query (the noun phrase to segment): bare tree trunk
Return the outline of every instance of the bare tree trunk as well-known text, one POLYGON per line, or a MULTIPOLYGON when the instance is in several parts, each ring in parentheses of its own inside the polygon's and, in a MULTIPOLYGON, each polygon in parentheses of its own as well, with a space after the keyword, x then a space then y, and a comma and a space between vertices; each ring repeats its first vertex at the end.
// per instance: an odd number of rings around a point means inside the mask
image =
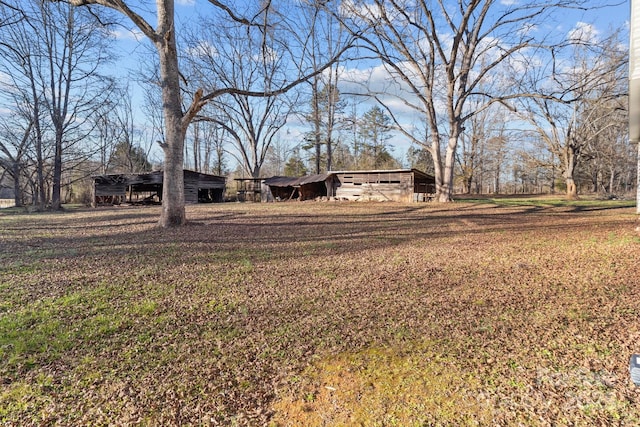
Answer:
POLYGON ((12 172, 14 181, 14 202, 15 206, 22 206, 22 195, 20 183, 20 178, 21 170, 20 165, 18 160, 13 162, 12 168, 12 172))
POLYGON ((454 170, 456 149, 460 132, 457 129, 460 125, 454 125, 450 135, 445 156, 445 162, 441 186, 439 191, 438 200, 440 202, 448 202, 452 201, 454 178, 454 170))
POLYGON ((162 210, 159 224, 163 227, 178 226, 186 223, 184 192, 184 144, 186 127, 183 123, 183 116, 180 92, 178 58, 173 22, 174 10, 173 0, 158 0, 158 22, 157 37, 153 40, 159 55, 164 119, 165 123, 166 139, 162 146, 164 153, 164 170, 162 200, 162 210))
POLYGON ((44 164, 42 141, 42 132, 38 124, 36 127, 36 160, 37 164, 36 168, 37 180, 36 192, 34 195, 34 205, 37 205, 39 210, 43 210, 46 204, 47 198, 45 191, 44 164))
POLYGON ((575 169, 576 165, 575 160, 575 153, 571 147, 567 147, 565 151, 565 170, 564 174, 566 185, 566 194, 569 199, 577 199, 577 189, 574 178, 575 169))
POLYGON ((62 171, 62 137, 61 132, 56 131, 55 151, 54 158, 53 180, 52 181, 53 187, 51 203, 51 207, 54 211, 60 209, 62 204, 61 197, 62 171))
MULTIPOLYGON (((72 60, 76 54, 73 34, 73 30, 75 21, 75 12, 71 7, 66 16, 66 30, 64 34, 64 43, 65 47, 68 51, 67 56, 63 55, 60 59, 60 63, 56 64, 57 58, 52 54, 55 47, 55 36, 52 36, 48 43, 47 49, 50 54, 49 64, 51 75, 50 87, 51 95, 49 109, 55 132, 54 165, 53 176, 52 209, 55 210, 61 209, 62 201, 61 197, 62 183, 62 169, 63 141, 65 134, 65 122, 67 118, 68 109, 69 105, 73 71, 72 60), (54 77, 56 67, 59 67, 59 72, 61 72, 62 81, 56 81, 54 77)), ((44 8, 42 12, 46 12, 44 8)))
POLYGON ((193 147, 194 167, 194 171, 199 172, 201 171, 200 162, 200 125, 196 122, 193 129, 193 147))
POLYGON ((441 162, 441 151, 440 147, 438 133, 436 136, 432 136, 431 150, 434 161, 434 173, 436 189, 436 197, 440 202, 441 198, 440 196, 442 191, 443 185, 443 168, 441 162))
POLYGON ((321 163, 321 135, 320 124, 319 86, 319 76, 315 76, 313 80, 312 87, 313 98, 312 107, 313 111, 312 113, 313 117, 314 133, 315 157, 315 173, 318 174, 320 173, 321 163))
POLYGON ((610 169, 609 189, 609 193, 612 194, 614 193, 614 185, 616 172, 615 174, 615 168, 612 166, 610 169))
POLYGON ((636 213, 640 215, 640 144, 636 144, 637 154, 637 162, 636 183, 636 213))

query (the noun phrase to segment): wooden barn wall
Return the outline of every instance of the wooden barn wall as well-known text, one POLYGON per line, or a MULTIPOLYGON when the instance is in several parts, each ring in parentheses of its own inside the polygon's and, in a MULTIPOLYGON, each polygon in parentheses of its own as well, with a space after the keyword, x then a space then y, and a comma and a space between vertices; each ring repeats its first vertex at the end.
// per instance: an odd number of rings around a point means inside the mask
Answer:
POLYGON ((95 183, 94 188, 95 193, 94 195, 98 197, 109 196, 125 196, 127 189, 127 183, 111 184, 107 184, 95 183))
POLYGON ((198 203, 199 199, 198 191, 201 190, 216 189, 224 192, 225 182, 223 178, 211 177, 199 174, 185 174, 184 181, 185 203, 198 203))
MULTIPOLYGON (((104 178, 97 177, 94 181, 94 205, 97 197, 118 196, 125 197, 128 190, 128 186, 131 185, 134 192, 156 192, 161 193, 163 178, 163 172, 152 172, 144 174, 134 174, 117 176, 106 182, 104 178)), ((189 171, 185 171, 184 180, 185 203, 198 203, 199 199, 199 190, 213 190, 214 201, 223 202, 223 194, 225 189, 226 181, 224 177, 213 176, 189 171)))
POLYGON ((152 173, 136 175, 131 175, 127 176, 128 184, 138 186, 153 186, 162 185, 163 179, 163 173, 152 173))
POLYGON ((185 177, 184 188, 185 203, 198 203, 198 182, 193 180, 187 180, 185 177))
POLYGON ((343 198, 351 200, 370 200, 412 202, 414 193, 413 174, 408 172, 403 173, 401 172, 375 172, 377 173, 349 174, 337 174, 339 183, 337 184, 335 196, 339 198, 343 198))
POLYGON ((226 182, 224 178, 216 177, 209 177, 205 175, 193 176, 185 175, 185 182, 194 182, 192 183, 201 189, 224 189, 226 182))

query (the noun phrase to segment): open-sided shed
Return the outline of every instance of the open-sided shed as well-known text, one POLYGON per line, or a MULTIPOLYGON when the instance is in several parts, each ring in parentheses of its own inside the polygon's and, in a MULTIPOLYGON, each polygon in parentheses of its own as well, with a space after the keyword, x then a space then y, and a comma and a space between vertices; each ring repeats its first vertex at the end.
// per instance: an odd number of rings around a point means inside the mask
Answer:
POLYGON ((332 196, 334 188, 334 176, 331 172, 327 174, 319 174, 301 177, 289 177, 277 176, 270 178, 264 180, 264 184, 269 187, 270 192, 275 200, 288 200, 292 199, 307 200, 323 197, 332 196))
MULTIPOLYGON (((93 176, 93 205, 108 203, 110 204, 131 201, 139 202, 144 201, 161 201, 163 184, 163 171, 156 171, 148 173, 132 174, 114 174, 93 176)), ((185 203, 191 203, 222 202, 225 189, 226 178, 221 176, 205 174, 184 169, 184 181, 185 203)))
POLYGON ((260 202, 262 198, 262 182, 265 178, 244 177, 242 178, 234 178, 236 185, 237 192, 236 195, 238 201, 243 202, 247 201, 252 202, 260 202))

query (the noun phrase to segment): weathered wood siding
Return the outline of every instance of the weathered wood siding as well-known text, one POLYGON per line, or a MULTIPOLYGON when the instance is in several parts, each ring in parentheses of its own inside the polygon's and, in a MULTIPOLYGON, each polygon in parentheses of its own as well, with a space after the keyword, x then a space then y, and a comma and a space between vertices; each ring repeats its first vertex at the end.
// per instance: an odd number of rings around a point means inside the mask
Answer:
POLYGON ((351 200, 368 200, 412 202, 414 191, 413 173, 410 171, 400 171, 382 172, 340 172, 336 173, 339 182, 336 185, 335 197, 351 200))
POLYGON ((15 199, 0 199, 0 208, 6 208, 15 206, 15 199))
POLYGON ((99 197, 104 196, 126 196, 127 185, 123 183, 114 184, 108 185, 97 183, 94 185, 95 196, 99 197))
POLYGON ((218 202, 222 201, 226 180, 224 177, 204 174, 187 170, 185 170, 184 173, 185 197, 185 203, 198 203, 207 193, 207 198, 211 198, 213 201, 218 202))
MULTIPOLYGON (((162 170, 143 174, 119 174, 98 176, 94 177, 94 184, 93 188, 94 194, 94 205, 101 202, 101 198, 121 197, 123 202, 129 190, 135 193, 156 193, 160 198, 162 193, 163 175, 162 170)), ((201 201, 210 201, 219 202, 223 201, 223 195, 227 178, 184 170, 185 203, 197 203, 201 201)))

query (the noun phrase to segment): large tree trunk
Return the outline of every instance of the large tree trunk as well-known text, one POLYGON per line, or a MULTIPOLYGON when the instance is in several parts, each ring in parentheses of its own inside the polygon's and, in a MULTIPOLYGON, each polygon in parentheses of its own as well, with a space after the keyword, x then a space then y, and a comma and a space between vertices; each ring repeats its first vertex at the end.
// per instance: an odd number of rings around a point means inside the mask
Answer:
POLYGON ((186 223, 184 188, 184 141, 188 123, 184 124, 180 92, 178 60, 173 20, 174 13, 172 0, 158 1, 158 37, 153 41, 159 54, 164 119, 166 128, 166 139, 162 147, 164 151, 164 172, 161 216, 159 222, 160 226, 165 227, 178 226, 186 223))
POLYGON ((566 180, 567 193, 567 197, 570 199, 576 199, 577 197, 577 188, 574 180, 573 177, 567 177, 566 180))
POLYGON ((442 177, 443 178, 441 188, 438 194, 438 202, 451 202, 453 193, 454 177, 455 153, 457 145, 458 136, 458 132, 453 132, 450 136, 446 152, 444 169, 442 177))
POLYGON ((326 158, 327 171, 331 171, 333 167, 332 162, 333 150, 332 146, 331 131, 328 131, 328 135, 326 143, 326 150, 327 160, 326 158))
POLYGON ((565 161, 565 170, 564 174, 566 185, 566 192, 567 198, 572 199, 578 199, 577 190, 574 178, 574 174, 576 166, 575 152, 570 146, 566 148, 565 161))
POLYGON ((431 143, 430 152, 432 156, 434 167, 435 188, 436 192, 435 199, 438 201, 442 201, 441 196, 443 189, 443 185, 444 181, 443 176, 444 169, 442 164, 442 160, 440 144, 440 138, 437 127, 432 125, 431 128, 431 143))
POLYGON ((37 186, 34 195, 33 205, 37 206, 37 210, 44 210, 47 201, 47 197, 45 191, 45 183, 44 170, 45 164, 43 156, 42 141, 42 135, 39 125, 36 129, 36 149, 37 171, 36 170, 37 178, 37 186))
POLYGON ((321 165, 321 132, 320 125, 319 86, 319 76, 315 76, 313 80, 313 84, 312 88, 313 92, 313 107, 314 134, 315 156, 315 173, 320 175, 321 165))
POLYGON ((165 159, 164 169, 162 203, 162 210, 159 224, 163 227, 169 227, 182 225, 186 223, 184 188, 183 155, 183 151, 184 135, 174 131, 175 132, 167 132, 167 142, 164 148, 165 159))

